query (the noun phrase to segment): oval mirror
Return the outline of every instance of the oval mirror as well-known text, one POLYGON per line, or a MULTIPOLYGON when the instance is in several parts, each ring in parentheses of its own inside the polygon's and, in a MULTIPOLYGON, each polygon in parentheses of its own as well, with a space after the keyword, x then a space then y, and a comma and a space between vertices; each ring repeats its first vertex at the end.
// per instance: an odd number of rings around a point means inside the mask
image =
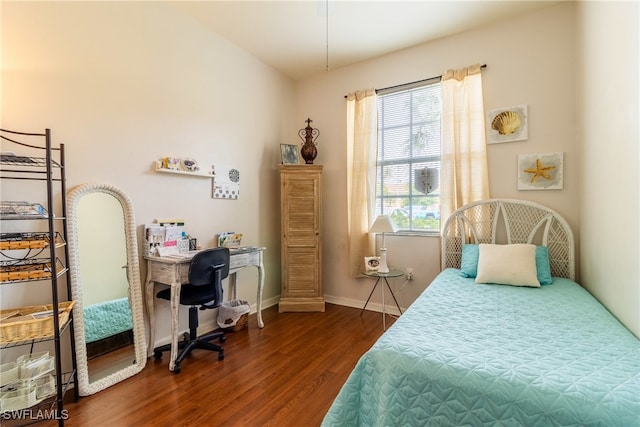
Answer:
POLYGON ((79 394, 84 396, 93 394, 134 375, 142 370, 146 363, 146 344, 141 286, 133 205, 127 195, 117 187, 104 184, 83 184, 69 191, 67 200, 69 263, 72 296, 76 303, 73 309, 74 338, 76 342, 79 394))

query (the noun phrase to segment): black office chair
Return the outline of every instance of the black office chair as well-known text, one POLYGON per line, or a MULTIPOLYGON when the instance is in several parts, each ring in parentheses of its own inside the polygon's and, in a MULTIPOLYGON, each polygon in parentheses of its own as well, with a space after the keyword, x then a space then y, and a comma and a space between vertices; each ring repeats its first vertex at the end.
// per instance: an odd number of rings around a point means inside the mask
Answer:
MULTIPOLYGON (((200 337, 197 336, 198 318, 198 305, 208 308, 214 308, 221 305, 223 297, 222 280, 228 276, 229 272, 230 253, 228 248, 214 248, 198 252, 193 258, 190 264, 188 278, 189 283, 181 286, 180 305, 190 305, 189 312, 189 333, 184 333, 184 340, 179 343, 180 351, 174 363, 174 373, 180 373, 180 362, 194 349, 199 348, 218 352, 218 360, 224 360, 224 348, 210 342, 212 340, 218 338, 221 343, 227 341, 223 331, 213 332, 200 337)), ((154 349, 154 359, 161 359, 163 351, 170 351, 172 345, 168 344, 154 349)), ((170 288, 158 292, 157 297, 170 301, 170 288)))

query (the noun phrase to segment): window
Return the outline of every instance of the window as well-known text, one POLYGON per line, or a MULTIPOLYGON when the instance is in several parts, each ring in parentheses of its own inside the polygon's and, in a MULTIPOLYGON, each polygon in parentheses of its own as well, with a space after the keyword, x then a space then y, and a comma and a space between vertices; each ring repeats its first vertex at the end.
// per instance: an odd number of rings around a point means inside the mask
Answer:
POLYGON ((438 182, 440 166, 441 110, 441 96, 440 77, 420 83, 401 86, 378 92, 378 144, 376 202, 376 214, 389 214, 401 231, 440 232, 440 195, 438 182), (427 173, 435 176, 434 191, 427 194, 420 189, 423 178, 427 173))

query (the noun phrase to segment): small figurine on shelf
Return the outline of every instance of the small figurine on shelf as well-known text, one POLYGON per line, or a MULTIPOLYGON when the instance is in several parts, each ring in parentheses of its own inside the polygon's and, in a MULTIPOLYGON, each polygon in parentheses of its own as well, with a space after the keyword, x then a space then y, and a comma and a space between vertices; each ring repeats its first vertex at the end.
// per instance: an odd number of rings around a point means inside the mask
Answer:
POLYGON ((183 170, 191 172, 195 172, 199 171, 199 167, 197 162, 195 159, 189 158, 185 158, 183 159, 182 160, 182 164, 183 170))
POLYGON ((165 157, 162 162, 162 168, 166 169, 175 170, 179 170, 180 168, 180 160, 179 158, 171 157, 165 157))

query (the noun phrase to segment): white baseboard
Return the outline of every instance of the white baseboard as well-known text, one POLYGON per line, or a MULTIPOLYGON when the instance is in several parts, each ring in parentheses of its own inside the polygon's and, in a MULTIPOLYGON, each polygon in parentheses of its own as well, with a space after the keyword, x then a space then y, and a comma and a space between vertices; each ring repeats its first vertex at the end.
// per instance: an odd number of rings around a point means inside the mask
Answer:
MULTIPOLYGON (((324 295, 325 302, 333 304, 356 308, 361 309, 364 307, 364 302, 361 300, 349 299, 328 295, 324 295)), ((385 297, 385 312, 393 315, 398 316, 401 314, 393 301, 391 297, 388 298, 391 299, 391 306, 385 297)), ((374 311, 382 313, 383 309, 382 304, 376 303, 370 301, 367 305, 366 309, 369 311, 374 311)), ((405 309, 406 308, 401 307, 404 313, 405 309)))

